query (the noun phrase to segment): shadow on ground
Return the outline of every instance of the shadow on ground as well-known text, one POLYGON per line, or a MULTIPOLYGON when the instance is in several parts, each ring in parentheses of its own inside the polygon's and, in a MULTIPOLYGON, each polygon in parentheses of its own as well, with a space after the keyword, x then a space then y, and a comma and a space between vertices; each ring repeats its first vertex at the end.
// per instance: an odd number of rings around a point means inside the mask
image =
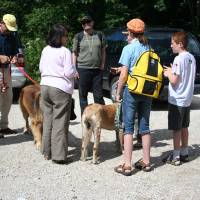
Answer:
POLYGON ((19 129, 17 129, 17 132, 19 133, 15 134, 8 134, 4 135, 4 138, 0 139, 0 146, 3 145, 9 145, 21 143, 31 141, 33 141, 33 136, 30 134, 22 134, 23 128, 19 129))
MULTIPOLYGON (((112 159, 121 155, 121 154, 118 149, 118 147, 115 141, 111 142, 100 142, 99 149, 100 162, 104 162, 104 161, 112 159)), ((69 133, 68 139, 69 141, 69 147, 73 147, 73 149, 71 150, 69 150, 69 154, 75 162, 80 160, 81 150, 81 139, 76 137, 70 132, 69 133)), ((88 160, 92 160, 92 156, 93 142, 90 142, 89 146, 88 144, 88 160)))

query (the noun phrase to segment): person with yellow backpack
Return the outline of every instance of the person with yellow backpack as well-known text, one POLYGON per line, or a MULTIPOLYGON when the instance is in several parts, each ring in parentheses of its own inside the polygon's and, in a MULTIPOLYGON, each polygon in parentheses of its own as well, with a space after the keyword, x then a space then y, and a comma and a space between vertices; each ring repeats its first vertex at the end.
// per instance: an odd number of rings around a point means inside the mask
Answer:
POLYGON ((132 162, 133 138, 134 128, 134 124, 136 111, 138 112, 139 128, 139 132, 142 136, 143 154, 143 158, 135 163, 135 168, 145 171, 151 171, 150 157, 151 135, 150 137, 149 121, 152 102, 152 96, 148 95, 141 94, 135 93, 129 89, 129 85, 127 81, 131 78, 128 77, 132 74, 135 65, 137 61, 144 52, 150 51, 150 47, 147 42, 147 40, 144 36, 145 23, 140 19, 132 19, 127 23, 128 35, 127 35, 131 40, 129 44, 124 47, 120 58, 119 62, 122 66, 117 89, 116 95, 116 99, 119 103, 123 99, 122 103, 123 109, 124 131, 124 161, 114 168, 117 173, 121 173, 123 175, 128 176, 133 173, 132 162), (120 94, 122 91, 124 87, 123 98, 120 94))

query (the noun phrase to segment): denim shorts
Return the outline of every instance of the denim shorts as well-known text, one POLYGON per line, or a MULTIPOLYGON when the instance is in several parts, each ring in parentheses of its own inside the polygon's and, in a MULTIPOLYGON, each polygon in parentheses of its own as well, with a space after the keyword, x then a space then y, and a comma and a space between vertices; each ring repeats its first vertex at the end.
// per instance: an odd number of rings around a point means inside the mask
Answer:
POLYGON ((143 135, 144 134, 150 133, 149 124, 150 114, 152 102, 152 98, 148 97, 149 96, 138 95, 131 92, 130 93, 127 87, 125 87, 123 95, 123 112, 124 130, 124 134, 133 134, 134 132, 134 127, 136 112, 138 113, 138 119, 139 133, 143 135))

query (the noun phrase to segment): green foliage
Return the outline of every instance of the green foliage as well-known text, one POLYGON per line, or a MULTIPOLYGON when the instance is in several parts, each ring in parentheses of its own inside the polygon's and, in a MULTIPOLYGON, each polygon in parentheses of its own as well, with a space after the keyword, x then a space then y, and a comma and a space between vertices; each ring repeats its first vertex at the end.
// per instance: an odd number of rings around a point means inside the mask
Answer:
POLYGON ((149 25, 174 26, 188 30, 200 35, 200 7, 199 0, 141 0, 66 0, 8 0, 1 0, 0 9, 0 15, 8 13, 14 14, 16 17, 18 22, 19 30, 22 40, 26 47, 25 51, 26 55, 26 65, 31 76, 35 79, 39 80, 40 75, 39 72, 39 63, 41 52, 45 44, 45 40, 48 32, 51 26, 56 23, 61 23, 69 26, 69 30, 68 47, 71 48, 72 44, 72 39, 75 33, 80 31, 82 28, 80 24, 80 19, 83 15, 88 14, 94 18, 96 29, 110 28, 120 26, 125 26, 127 21, 135 17, 139 17, 145 21, 149 25))
POLYGON ((65 24, 69 24, 69 19, 70 19, 69 15, 71 12, 70 13, 70 8, 66 6, 64 7, 56 6, 48 4, 47 3, 45 7, 37 8, 33 9, 33 11, 25 16, 26 24, 26 33, 29 37, 34 38, 39 37, 46 38, 48 32, 50 28, 53 24, 60 23, 65 24), (62 15, 60 14, 63 13, 62 15))
POLYGON ((39 68, 39 61, 41 54, 42 50, 46 44, 45 44, 44 40, 40 38, 37 38, 32 40, 30 38, 29 40, 26 44, 25 52, 26 66, 26 70, 28 73, 34 80, 39 81, 40 77, 39 68))
POLYGON ((123 26, 126 24, 123 22, 128 21, 126 20, 130 18, 130 11, 126 5, 123 5, 119 0, 119 3, 114 4, 111 2, 107 4, 106 11, 105 22, 104 22, 106 27, 110 28, 119 26, 123 26))
POLYGON ((155 10, 156 8, 157 10, 162 12, 162 11, 166 10, 166 6, 164 0, 158 0, 156 4, 154 6, 155 10))

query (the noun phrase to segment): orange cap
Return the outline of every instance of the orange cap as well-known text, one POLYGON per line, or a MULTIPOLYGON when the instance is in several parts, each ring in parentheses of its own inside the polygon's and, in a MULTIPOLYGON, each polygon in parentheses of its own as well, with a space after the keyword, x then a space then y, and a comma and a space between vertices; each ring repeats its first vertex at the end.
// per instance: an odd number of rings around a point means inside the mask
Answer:
POLYGON ((127 26, 128 30, 134 33, 143 33, 145 28, 145 23, 140 19, 135 18, 135 19, 130 20, 127 24, 127 26))

